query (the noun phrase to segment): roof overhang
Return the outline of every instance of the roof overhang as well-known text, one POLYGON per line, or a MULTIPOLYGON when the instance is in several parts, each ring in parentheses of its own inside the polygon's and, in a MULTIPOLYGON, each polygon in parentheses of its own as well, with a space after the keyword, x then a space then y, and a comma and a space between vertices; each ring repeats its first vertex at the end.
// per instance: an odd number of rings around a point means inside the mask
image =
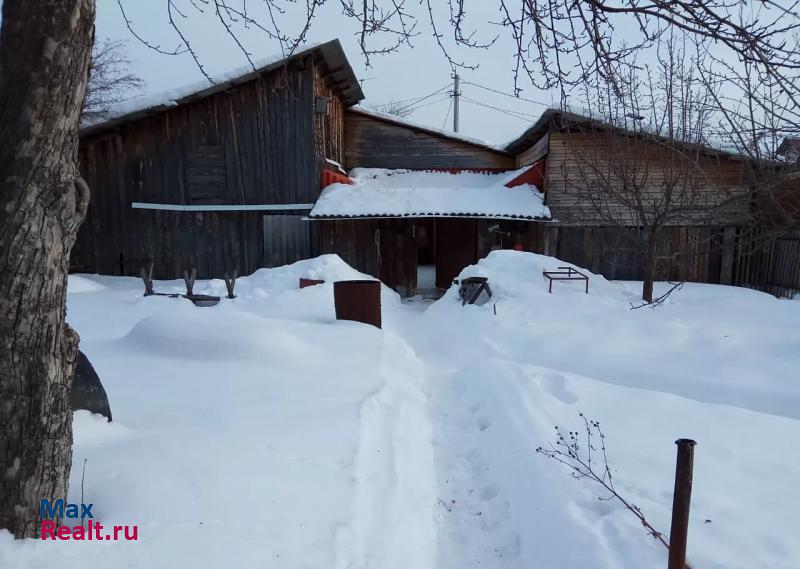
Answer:
POLYGON ((208 86, 174 98, 170 98, 168 102, 149 105, 81 128, 79 133, 81 138, 173 109, 178 106, 198 101, 227 90, 236 85, 245 84, 309 56, 314 57, 314 61, 322 65, 323 73, 327 77, 331 87, 341 98, 346 107, 354 105, 365 98, 359 82, 346 56, 339 40, 335 39, 297 52, 285 58, 276 60, 230 79, 220 80, 208 86))
POLYGON ((638 136, 676 147, 686 148, 690 147, 704 155, 711 155, 739 161, 750 159, 739 153, 707 145, 677 141, 668 137, 650 132, 645 129, 636 131, 612 124, 607 121, 577 113, 558 109, 550 108, 545 111, 536 122, 518 137, 505 146, 505 151, 512 155, 517 156, 535 144, 548 132, 561 132, 602 131, 623 136, 638 136))
POLYGON ((518 178, 521 171, 498 173, 461 172, 456 174, 445 172, 369 169, 356 169, 351 172, 352 184, 333 183, 325 188, 309 214, 309 219, 404 218, 437 217, 464 217, 493 219, 548 220, 551 214, 544 202, 544 196, 531 184, 521 184, 510 188, 506 184, 518 178))

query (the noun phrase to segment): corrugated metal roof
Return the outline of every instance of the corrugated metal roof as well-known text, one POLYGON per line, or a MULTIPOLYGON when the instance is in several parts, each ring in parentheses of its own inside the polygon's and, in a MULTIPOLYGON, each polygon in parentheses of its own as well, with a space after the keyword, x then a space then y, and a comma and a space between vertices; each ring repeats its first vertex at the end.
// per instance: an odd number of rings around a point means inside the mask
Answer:
POLYGON ((550 218, 550 211, 544 203, 543 195, 533 186, 525 184, 510 188, 504 185, 519 175, 520 171, 497 173, 464 172, 458 173, 357 168, 349 174, 353 184, 331 184, 324 189, 309 215, 311 219, 340 218, 414 217, 474 217, 508 219, 546 220, 550 218))

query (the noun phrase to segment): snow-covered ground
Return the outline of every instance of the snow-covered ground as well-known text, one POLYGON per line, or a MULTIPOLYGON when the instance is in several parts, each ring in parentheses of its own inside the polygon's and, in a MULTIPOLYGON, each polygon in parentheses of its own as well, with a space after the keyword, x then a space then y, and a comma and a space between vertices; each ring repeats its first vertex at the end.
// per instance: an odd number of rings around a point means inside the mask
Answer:
MULTIPOLYGON (((425 310, 383 289, 383 331, 334 319, 331 281, 362 277, 333 255, 261 272, 239 280, 236 299, 200 309, 181 299, 143 296, 138 279, 89 276, 71 276, 68 315, 108 392, 115 421, 109 424, 83 411, 76 414, 71 501, 80 501, 82 467, 86 458, 85 498, 103 524, 139 524, 138 542, 17 542, 0 532, 1 568, 78 567, 314 567, 395 569, 458 568, 665 568, 666 552, 627 511, 586 482, 573 480, 564 468, 534 452, 554 439, 555 424, 572 431, 581 426, 580 412, 602 423, 618 490, 641 508, 656 527, 668 532, 677 437, 698 440, 688 555, 694 569, 800 567, 799 462, 792 458, 800 444, 800 303, 732 287, 688 284, 657 309, 630 310, 637 283, 612 283, 593 275, 588 296, 574 283, 561 283, 548 295, 540 271, 565 264, 553 258, 500 250, 462 274, 488 276, 495 296, 488 305, 461 307, 455 288, 425 310), (299 276, 325 279, 327 284, 297 290, 299 276)), ((223 295, 222 281, 198 282, 195 291, 223 295)), ((181 281, 157 282, 157 290, 181 292, 181 281)))

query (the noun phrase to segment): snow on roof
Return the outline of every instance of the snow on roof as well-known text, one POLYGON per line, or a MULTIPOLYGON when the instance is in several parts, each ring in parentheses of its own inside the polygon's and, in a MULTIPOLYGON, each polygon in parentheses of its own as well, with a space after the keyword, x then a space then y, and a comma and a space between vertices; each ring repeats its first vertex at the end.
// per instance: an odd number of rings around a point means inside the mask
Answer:
POLYGON ((317 50, 322 52, 323 57, 335 59, 336 73, 345 74, 353 87, 348 95, 354 102, 363 99, 363 94, 338 39, 326 42, 305 44, 302 48, 289 55, 279 54, 253 60, 251 64, 235 67, 225 72, 214 75, 210 80, 205 78, 167 91, 141 96, 113 105, 103 115, 81 122, 82 133, 106 127, 127 120, 134 120, 149 111, 156 112, 181 104, 190 100, 200 99, 228 88, 231 84, 247 82, 261 74, 276 69, 286 61, 303 57, 317 50))
POLYGON ((487 173, 468 171, 456 173, 423 171, 356 168, 349 173, 354 184, 331 184, 324 189, 309 215, 313 218, 340 217, 430 217, 452 216, 512 219, 550 219, 550 210, 544 203, 543 195, 534 186, 525 184, 510 189, 504 185, 519 175, 525 169, 501 173, 487 173))
POLYGON ((412 121, 393 115, 381 112, 371 109, 359 104, 348 109, 348 111, 354 111, 369 116, 400 125, 430 133, 438 136, 442 136, 486 148, 496 152, 506 153, 504 146, 500 146, 488 141, 447 130, 433 127, 412 121))
POLYGON ((663 129, 644 118, 626 116, 620 117, 610 117, 579 107, 568 106, 566 109, 551 107, 545 110, 537 121, 516 138, 499 147, 510 154, 517 155, 537 142, 547 130, 549 121, 556 116, 567 122, 578 124, 584 123, 591 128, 614 129, 618 132, 622 131, 647 135, 668 142, 702 148, 710 152, 724 154, 732 158, 740 159, 745 158, 734 144, 715 138, 707 138, 698 143, 688 142, 670 138, 664 134, 663 129))

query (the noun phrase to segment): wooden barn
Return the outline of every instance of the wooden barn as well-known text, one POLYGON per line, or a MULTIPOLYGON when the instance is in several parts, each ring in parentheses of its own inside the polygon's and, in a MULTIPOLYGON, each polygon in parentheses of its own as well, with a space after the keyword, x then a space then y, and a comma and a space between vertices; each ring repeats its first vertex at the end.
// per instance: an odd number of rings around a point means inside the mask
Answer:
POLYGON ((353 266, 409 296, 421 288, 446 288, 463 268, 501 247, 553 255, 614 279, 641 279, 642 255, 626 241, 626 231, 636 231, 638 223, 629 206, 596 203, 597 188, 612 166, 646 173, 643 192, 658 199, 668 177, 694 184, 690 206, 671 216, 659 246, 659 278, 745 285, 750 265, 743 258, 744 230, 752 219, 744 158, 707 147, 690 148, 700 176, 663 161, 665 140, 617 129, 579 115, 549 109, 514 142, 502 147, 356 107, 364 95, 338 41, 331 41, 217 82, 214 86, 186 91, 167 100, 134 101, 136 107, 81 130, 80 169, 93 192, 90 209, 72 256, 73 270, 116 275, 135 275, 152 261, 156 278, 174 278, 195 267, 200 278, 219 277, 236 269, 241 274, 326 253, 336 253, 353 266))
POLYGON ((175 278, 194 266, 200 277, 220 277, 227 271, 251 272, 261 267, 281 265, 318 254, 318 239, 313 226, 303 220, 319 195, 323 170, 344 163, 344 110, 364 98, 362 92, 338 39, 297 53, 287 59, 270 62, 204 89, 187 89, 184 95, 165 100, 133 100, 137 108, 81 130, 80 170, 92 191, 90 207, 71 258, 73 270, 115 275, 135 275, 152 260, 155 278, 175 278))

